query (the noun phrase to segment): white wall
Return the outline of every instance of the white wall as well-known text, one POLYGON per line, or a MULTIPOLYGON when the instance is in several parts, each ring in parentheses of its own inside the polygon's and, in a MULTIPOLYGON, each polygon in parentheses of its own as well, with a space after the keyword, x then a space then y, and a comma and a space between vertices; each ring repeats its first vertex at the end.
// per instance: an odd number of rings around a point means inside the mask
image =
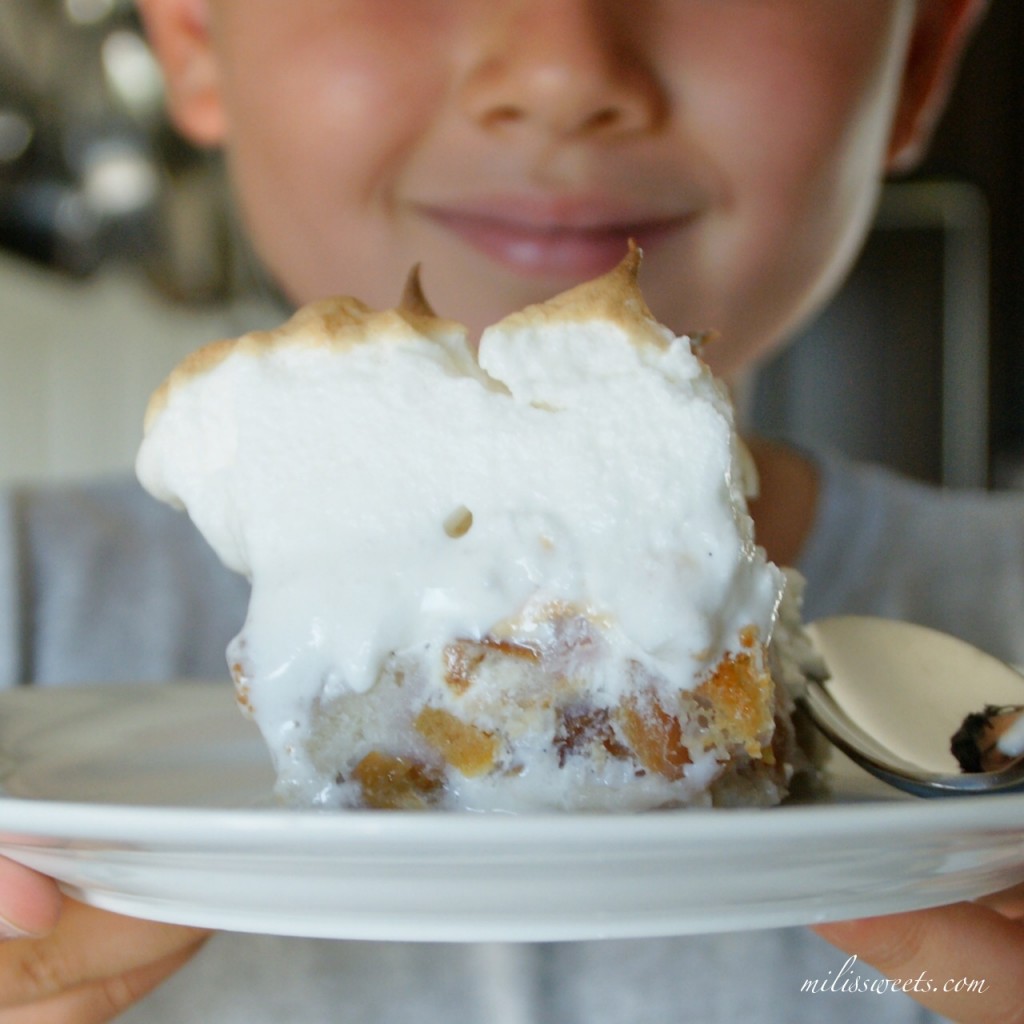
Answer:
POLYGON ((127 270, 107 271, 80 283, 6 255, 0 255, 0 482, 55 479, 130 470, 141 435, 142 418, 148 396, 180 358, 203 343, 256 327, 271 325, 283 318, 281 311, 256 305, 199 309, 177 306, 156 295, 140 277, 127 270))

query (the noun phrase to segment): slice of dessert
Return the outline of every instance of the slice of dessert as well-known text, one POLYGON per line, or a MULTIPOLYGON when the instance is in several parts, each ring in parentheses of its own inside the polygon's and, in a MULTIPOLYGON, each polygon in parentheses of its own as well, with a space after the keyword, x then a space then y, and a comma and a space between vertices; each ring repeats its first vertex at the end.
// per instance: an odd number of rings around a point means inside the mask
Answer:
POLYGON ((271 750, 283 799, 299 805, 456 808, 480 810, 639 809, 688 805, 777 803, 798 760, 781 666, 798 614, 777 625, 787 580, 755 544, 744 496, 751 475, 726 395, 689 342, 655 322, 636 285, 640 253, 633 249, 616 271, 509 317, 485 331, 477 354, 461 326, 433 315, 414 282, 399 308, 377 313, 351 297, 320 302, 300 311, 280 329, 211 345, 184 362, 152 398, 138 461, 139 478, 155 496, 185 508, 224 562, 253 583, 247 621, 227 654, 241 704, 256 720, 271 750))

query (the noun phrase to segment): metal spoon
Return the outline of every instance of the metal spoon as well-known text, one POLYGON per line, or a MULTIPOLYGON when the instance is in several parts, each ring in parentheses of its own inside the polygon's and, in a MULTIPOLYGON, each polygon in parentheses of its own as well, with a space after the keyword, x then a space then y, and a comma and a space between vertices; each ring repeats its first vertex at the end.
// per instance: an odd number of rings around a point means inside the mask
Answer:
POLYGON ((868 772, 892 786, 922 797, 1024 791, 1024 756, 1015 758, 997 770, 961 773, 950 749, 950 739, 967 716, 986 705, 1024 705, 1024 676, 1006 664, 960 640, 927 628, 893 620, 845 615, 814 623, 807 627, 813 643, 828 667, 828 680, 810 682, 798 702, 816 727, 839 749, 868 772))

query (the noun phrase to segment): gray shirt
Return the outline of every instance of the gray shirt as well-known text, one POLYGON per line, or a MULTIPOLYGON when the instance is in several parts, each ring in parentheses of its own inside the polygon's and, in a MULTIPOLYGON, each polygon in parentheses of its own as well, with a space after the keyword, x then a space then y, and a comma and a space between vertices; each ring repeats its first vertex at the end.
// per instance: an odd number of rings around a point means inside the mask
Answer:
MULTIPOLYGON (((134 1024, 303 1021, 462 1022, 568 1024, 774 1021, 787 1024, 936 1021, 903 995, 800 993, 804 979, 825 979, 841 970, 845 957, 802 928, 686 938, 513 946, 339 942, 236 935, 216 936, 193 963, 123 1019, 134 1024)), ((158 505, 128 479, 15 492, 0 497, 0 685, 60 685, 97 680, 133 682, 190 677, 227 679, 223 648, 242 623, 248 588, 220 566, 184 516, 158 505)), ((808 620, 845 610, 918 620, 966 638, 1005 659, 1024 662, 1024 495, 945 494, 875 469, 823 458, 823 490, 816 522, 800 567, 808 578, 805 609, 808 620)))

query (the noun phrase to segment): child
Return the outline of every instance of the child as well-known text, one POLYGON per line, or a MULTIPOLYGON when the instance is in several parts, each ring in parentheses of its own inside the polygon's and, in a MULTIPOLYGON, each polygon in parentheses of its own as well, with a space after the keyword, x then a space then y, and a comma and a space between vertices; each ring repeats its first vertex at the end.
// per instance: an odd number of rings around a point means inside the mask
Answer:
MULTIPOLYGON (((242 218, 269 273, 294 303, 342 291, 387 308, 410 265, 421 260, 432 305, 475 329, 613 265, 632 235, 646 250, 643 287, 655 315, 678 331, 713 326, 722 337, 706 354, 718 373, 733 375, 776 346, 831 294, 858 251, 885 173, 912 165, 942 106, 956 61, 983 0, 420 0, 145 0, 140 4, 167 76, 171 111, 183 133, 202 145, 224 146, 242 218)), ((183 977, 142 1006, 139 1019, 360 1019, 629 1019, 915 1020, 909 1000, 801 1002, 800 980, 838 970, 843 959, 802 930, 696 939, 522 947, 422 947, 219 937, 183 977)), ((1024 608, 1024 507, 975 496, 944 502, 930 492, 876 472, 756 443, 763 492, 754 509, 759 538, 775 561, 799 564, 809 576, 809 615, 852 609, 913 616, 968 636, 1004 656, 1024 659, 1016 625, 1024 608), (965 616, 938 581, 989 583, 988 562, 1008 580, 998 604, 965 616), (984 521, 979 530, 962 530, 965 514, 984 521)), ((188 959, 205 938, 197 931, 119 919, 68 903, 61 909, 48 882, 1 865, 0 912, 19 930, 46 936, 0 946, 0 1003, 14 1020, 100 1021, 141 997, 188 959)), ((75 672, 52 653, 63 628, 69 660, 84 659, 112 634, 87 598, 97 579, 74 508, 84 502, 140 545, 104 548, 103 576, 186 606, 213 607, 206 585, 225 588, 216 566, 198 565, 172 594, 159 564, 197 545, 128 487, 63 495, 60 513, 49 496, 36 495, 18 506, 42 561, 30 588, 53 622, 35 637, 39 665, 46 635, 50 683, 75 672), (62 543, 60 611, 45 603, 45 556, 62 543)), ((997 976, 992 944, 1020 953, 1024 940, 1007 918, 971 923, 968 959, 945 952, 959 943, 955 909, 910 917, 935 965, 885 951, 885 924, 846 925, 829 931, 844 946, 872 951, 893 974, 910 967, 987 976, 993 999, 960 1000, 962 1019, 1009 1020, 1001 1008, 1021 1003, 1022 987, 1011 965, 997 976)), ((138 663, 173 675, 183 661, 221 672, 222 645, 198 652, 189 631, 149 643, 140 621, 138 663)), ((928 1005, 953 1013, 941 992, 928 1005)))

